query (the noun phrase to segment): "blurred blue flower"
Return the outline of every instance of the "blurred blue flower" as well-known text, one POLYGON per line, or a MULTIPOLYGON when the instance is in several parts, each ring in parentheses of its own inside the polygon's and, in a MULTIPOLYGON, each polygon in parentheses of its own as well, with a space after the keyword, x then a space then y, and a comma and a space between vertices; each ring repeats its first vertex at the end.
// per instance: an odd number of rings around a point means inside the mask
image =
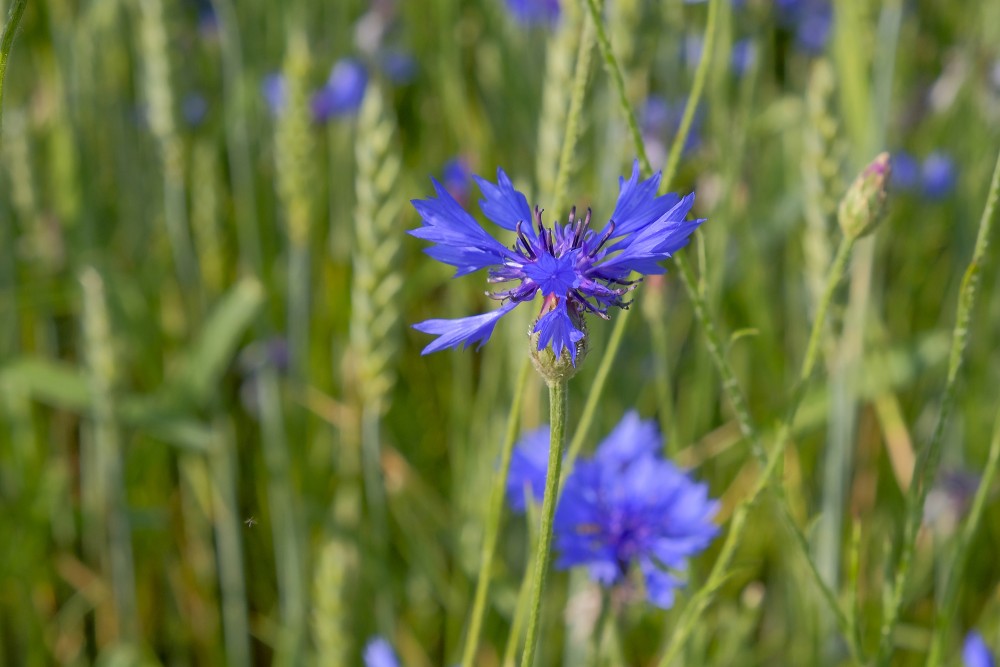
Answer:
POLYGON ((544 426, 524 434, 512 452, 506 487, 507 502, 513 512, 520 514, 526 511, 528 495, 536 502, 541 502, 543 495, 548 462, 550 436, 548 427, 544 426))
POLYGON ((315 92, 311 100, 311 107, 314 120, 319 123, 325 122, 331 118, 353 114, 360 108, 368 82, 368 74, 363 64, 356 59, 346 58, 335 62, 328 79, 322 88, 315 92))
POLYGON ((823 52, 830 35, 833 19, 833 12, 830 0, 775 0, 775 4, 779 22, 792 30, 795 34, 797 46, 806 53, 815 55, 823 52))
POLYGON ((753 67, 756 61, 757 53, 755 44, 752 39, 746 38, 733 43, 730 60, 732 71, 738 76, 742 76, 753 67))
POLYGON ((712 520, 718 509, 718 502, 709 498, 707 485, 694 482, 682 471, 658 455, 660 436, 654 424, 640 420, 636 412, 629 412, 611 434, 602 442, 591 460, 578 462, 566 481, 555 515, 554 536, 559 568, 587 565, 592 578, 609 587, 624 580, 634 566, 642 573, 649 603, 661 608, 669 608, 673 603, 675 589, 684 584, 679 574, 686 568, 687 559, 705 549, 719 531, 712 520))
POLYGON ((585 311, 607 319, 608 308, 628 306, 623 297, 637 285, 628 278, 633 271, 649 275, 665 273, 660 263, 686 244, 690 235, 704 220, 684 220, 694 201, 694 194, 682 198, 674 194, 657 196, 661 173, 641 182, 637 160, 630 179, 620 179, 620 194, 610 220, 598 233, 590 228, 591 212, 577 218, 574 206, 565 225, 545 226, 538 206, 532 215, 525 196, 514 188, 505 171, 498 169, 498 184, 474 176, 485 198, 479 202, 483 213, 498 226, 516 234, 514 244, 508 248, 493 237, 433 178, 437 197, 412 201, 424 224, 409 233, 434 244, 425 251, 436 260, 456 267, 456 277, 489 267, 489 283, 517 283, 512 287, 489 294, 504 304, 492 313, 453 320, 431 319, 413 326, 419 331, 440 336, 422 350, 424 354, 450 347, 486 342, 500 318, 541 291, 544 301, 533 331, 539 334, 538 350, 550 346, 557 359, 566 348, 574 365, 578 342, 584 335, 580 328, 585 311))
POLYGON ((415 58, 410 54, 400 50, 387 49, 377 54, 379 67, 393 84, 403 84, 410 83, 416 76, 418 69, 418 64, 415 58))
POLYGON ((370 639, 363 652, 363 658, 365 667, 400 667, 400 663, 390 643, 385 639, 380 636, 370 639))
POLYGON ((275 72, 265 76, 261 84, 261 91, 269 110, 273 116, 279 116, 284 110, 287 98, 287 86, 284 77, 281 73, 275 72))
POLYGON ((995 667, 995 663, 994 659, 981 635, 975 631, 970 631, 966 636, 963 647, 962 657, 965 667, 995 667))
POLYGON ((444 186, 448 193, 460 203, 464 206, 468 201, 472 180, 472 174, 467 160, 463 157, 455 157, 445 163, 443 168, 442 179, 444 186))
MULTIPOLYGON (((686 103, 686 97, 672 103, 657 95, 650 95, 640 108, 639 117, 640 128, 644 138, 648 141, 662 146, 665 153, 663 142, 671 140, 675 137, 680 128, 686 103)), ((695 111, 683 149, 685 155, 695 151, 701 144, 701 131, 703 123, 703 114, 700 105, 695 111)))
POLYGON ((557 21, 560 15, 560 7, 559 0, 505 0, 508 9, 516 20, 523 25, 552 25, 557 21))
POLYGON ((904 151, 898 151, 892 154, 891 161, 891 180, 893 185, 897 188, 908 191, 914 190, 919 186, 920 180, 920 163, 915 157, 904 151))
POLYGON ((181 115, 185 122, 190 126, 195 127, 201 124, 206 116, 209 108, 208 103, 205 97, 198 93, 190 93, 183 98, 181 105, 181 115))
POLYGON ((954 188, 956 181, 956 166, 951 157, 941 152, 933 152, 925 159, 921 171, 921 183, 924 194, 928 199, 937 200, 948 196, 954 188))

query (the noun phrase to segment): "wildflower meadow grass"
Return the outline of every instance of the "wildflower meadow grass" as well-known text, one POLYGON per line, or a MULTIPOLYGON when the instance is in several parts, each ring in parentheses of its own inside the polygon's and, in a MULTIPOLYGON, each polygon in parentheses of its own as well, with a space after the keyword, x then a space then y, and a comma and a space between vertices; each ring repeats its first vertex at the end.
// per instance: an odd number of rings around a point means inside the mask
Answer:
POLYGON ((0 665, 574 666, 992 666, 1000 652, 1000 481, 1000 277, 994 230, 1000 193, 1000 0, 288 0, 6 0, 0 13, 0 491, 0 665))

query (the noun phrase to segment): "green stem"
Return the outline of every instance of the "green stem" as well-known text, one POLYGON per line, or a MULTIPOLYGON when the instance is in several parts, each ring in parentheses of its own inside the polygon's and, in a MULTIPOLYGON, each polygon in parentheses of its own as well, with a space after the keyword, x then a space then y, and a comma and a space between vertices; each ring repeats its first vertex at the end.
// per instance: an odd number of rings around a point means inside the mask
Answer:
MULTIPOLYGON (((720 0, 710 0, 704 41, 703 56, 699 63, 680 127, 671 148, 671 157, 660 185, 660 194, 668 191, 674 178, 681 150, 687 139, 696 107, 700 99, 711 63, 716 38, 720 0)), ((622 341, 631 310, 624 310, 618 316, 588 395, 567 456, 567 474, 578 456, 593 420, 598 402, 622 341)), ((623 75, 614 54, 600 15, 598 0, 587 0, 591 18, 596 30, 597 40, 607 68, 612 78, 644 172, 649 175, 653 170, 648 158, 633 108, 628 99, 623 75)), ((707 336, 711 334, 718 340, 714 326, 707 314, 707 308, 700 294, 695 289, 691 271, 682 255, 678 254, 673 259, 681 271, 682 279, 694 305, 696 314, 707 336)), ((735 377, 721 353, 721 345, 717 345, 720 355, 716 362, 727 369, 732 382, 724 380, 724 386, 743 427, 748 424, 751 432, 755 432, 735 377), (733 385, 738 395, 735 399, 731 391, 733 385)))
POLYGON ((987 462, 969 513, 955 549, 952 568, 948 576, 938 609, 935 626, 936 631, 932 633, 931 645, 926 667, 936 667, 941 663, 945 632, 950 620, 956 618, 958 596, 962 576, 972 540, 979 526, 987 499, 1000 462, 1000 410, 996 418, 987 462))
MULTIPOLYGON (((749 496, 738 505, 731 520, 728 534, 706 582, 691 599, 679 617, 670 640, 659 664, 664 667, 672 664, 716 590, 725 582, 729 575, 729 566, 746 528, 749 511, 768 484, 783 458, 792 426, 817 360, 823 327, 834 292, 844 274, 853 244, 852 240, 844 238, 829 272, 823 294, 819 303, 796 387, 784 420, 779 429, 775 443, 767 458, 766 464, 749 496)), ((833 593, 821 585, 825 598, 833 593)), ((852 642, 848 642, 853 655, 858 649, 852 642)), ((833 605, 834 610, 839 612, 839 606, 833 605)), ((838 617, 838 622, 845 623, 841 620, 842 612, 838 617)), ((856 655, 854 660, 859 661, 860 656, 856 655)))
POLYGON ((595 21, 584 17, 583 24, 577 55, 569 110, 567 115, 564 139, 560 155, 556 181, 555 183, 552 210, 557 215, 563 215, 561 210, 565 203, 567 186, 572 166, 574 151, 581 129, 582 110, 590 69, 591 54, 593 49, 595 32, 595 21))
POLYGON ((565 425, 568 406, 567 379, 549 382, 550 418, 550 449, 538 544, 536 552, 529 622, 524 650, 520 667, 529 667, 533 665, 541 618, 541 604, 550 557, 555 510, 559 487, 561 466, 565 441, 565 425))
POLYGON ((930 483, 937 471, 944 431, 956 400, 956 382, 963 361, 980 274, 992 230, 994 214, 1000 192, 1000 155, 998 155, 979 228, 972 258, 965 272, 960 288, 955 325, 953 331, 947 378, 939 417, 930 441, 918 454, 907 498, 907 513, 900 557, 882 626, 877 665, 888 665, 891 658, 893 635, 915 550, 916 535, 921 523, 923 510, 930 483))
POLYGON ((499 473, 496 477, 492 491, 485 526, 485 533, 480 556, 480 565, 469 628, 464 647, 461 663, 463 667, 471 667, 477 650, 492 572, 492 568, 501 521, 505 492, 513 448, 519 430, 521 409, 531 367, 530 363, 525 359, 518 377, 510 410, 501 455, 499 473))
MULTIPOLYGON (((721 377, 723 390, 735 414, 740 429, 758 460, 767 466, 768 458, 762 444, 761 436, 751 417, 746 400, 735 374, 725 355, 725 350, 704 298, 697 286, 693 272, 683 254, 677 254, 674 260, 702 331, 711 358, 721 377)), ((624 311, 618 317, 588 396, 569 450, 566 469, 567 475, 581 449, 594 415, 599 398, 622 340, 630 311, 624 311)), ((643 169, 648 175, 652 170, 633 109, 627 97, 624 79, 599 16, 595 0, 587 0, 597 28, 598 44, 613 80, 643 169)), ((719 1, 710 0, 703 53, 685 112, 685 119, 691 120, 704 86, 714 49, 719 1)), ((833 610, 842 629, 849 628, 849 623, 837 604, 834 593, 820 576, 814 561, 810 558, 806 539, 791 515, 780 491, 779 498, 783 519, 802 549, 815 580, 824 598, 833 610)), ((682 123, 671 150, 671 157, 679 156, 690 128, 690 123, 682 123)), ((678 164, 673 158, 668 165, 659 191, 668 192, 678 164)), ((821 332, 814 328, 807 360, 811 371, 821 332)), ((829 277, 834 280, 830 285, 826 306, 843 272, 842 267, 829 277)), ((848 639, 852 654, 860 654, 859 646, 848 639)), ((817 321, 822 321, 826 314, 818 314, 817 321)), ((780 443, 789 436, 787 429, 780 443)), ((849 248, 841 248, 849 255, 849 248)), ((841 261, 846 265, 847 255, 841 261)))
MULTIPOLYGON (((11 51, 14 39, 28 0, 15 0, 11 8, 7 22, 0 37, 0 130, 2 130, 2 123, 3 97, 5 77, 9 56, 11 51)), ((2 142, 2 132, 0 132, 0 142, 2 142)))

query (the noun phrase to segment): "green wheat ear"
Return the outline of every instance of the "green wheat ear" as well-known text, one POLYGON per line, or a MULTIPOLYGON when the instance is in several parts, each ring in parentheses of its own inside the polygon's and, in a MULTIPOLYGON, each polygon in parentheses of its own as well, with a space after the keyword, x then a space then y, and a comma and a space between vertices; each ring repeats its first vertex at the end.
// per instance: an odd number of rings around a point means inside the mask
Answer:
POLYGON ((350 664, 349 651, 352 644, 346 620, 351 612, 345 607, 347 574, 350 565, 348 561, 352 555, 352 548, 340 538, 331 538, 321 549, 318 556, 313 585, 313 611, 311 617, 313 640, 316 653, 316 664, 332 667, 346 666, 350 664))
POLYGON ((832 225, 830 221, 837 205, 837 195, 845 189, 839 173, 844 160, 843 144, 838 140, 839 125, 831 107, 836 86, 833 70, 828 61, 820 59, 813 65, 806 88, 802 159, 801 165, 803 182, 805 226, 803 237, 804 268, 810 306, 810 311, 814 311, 822 293, 827 271, 833 256, 832 225))
POLYGON ((401 200, 397 191, 401 162, 395 142, 395 120, 390 109, 386 107, 381 89, 373 82, 369 86, 360 111, 355 148, 357 167, 356 183, 355 240, 351 302, 350 340, 354 358, 352 362, 358 397, 364 406, 377 406, 380 412, 387 408, 386 398, 395 381, 394 360, 399 347, 399 326, 401 318, 398 300, 404 280, 398 268, 403 230, 399 223, 401 200))

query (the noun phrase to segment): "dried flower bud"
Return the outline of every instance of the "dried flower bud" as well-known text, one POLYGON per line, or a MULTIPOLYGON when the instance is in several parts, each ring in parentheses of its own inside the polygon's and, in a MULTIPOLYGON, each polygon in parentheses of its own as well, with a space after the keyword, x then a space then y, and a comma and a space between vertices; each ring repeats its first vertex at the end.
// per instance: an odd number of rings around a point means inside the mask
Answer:
POLYGON ((850 239, 858 239, 872 232, 881 221, 884 216, 885 205, 889 180, 891 174, 890 157, 888 153, 882 152, 870 163, 854 181, 841 200, 838 212, 838 222, 844 234, 850 239))

